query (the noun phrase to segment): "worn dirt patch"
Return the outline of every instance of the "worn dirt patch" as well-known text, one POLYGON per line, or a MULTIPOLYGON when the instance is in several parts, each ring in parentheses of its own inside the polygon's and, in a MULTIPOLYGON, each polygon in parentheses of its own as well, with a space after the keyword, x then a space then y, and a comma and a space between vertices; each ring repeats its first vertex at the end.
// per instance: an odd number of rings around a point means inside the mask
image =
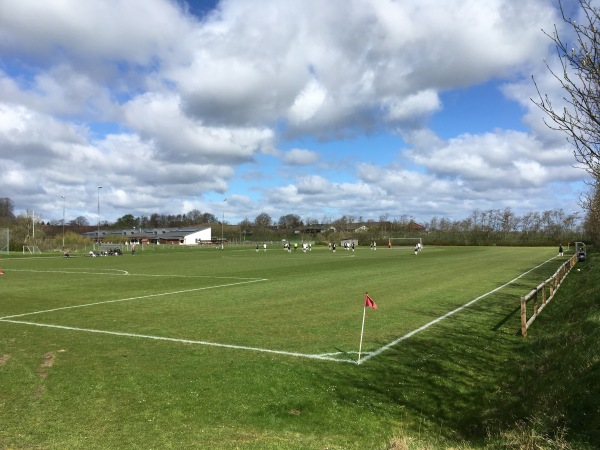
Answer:
MULTIPOLYGON (((38 375, 43 379, 47 378, 48 374, 48 370, 54 365, 56 357, 56 353, 64 352, 66 350, 61 350, 55 351, 51 351, 44 354, 42 363, 38 366, 38 375)), ((45 387, 42 383, 38 388, 33 394, 35 398, 40 398, 45 391, 45 387)))
POLYGON ((8 360, 10 359, 11 355, 9 354, 5 354, 0 357, 0 366, 1 366, 5 365, 8 360))
POLYGON ((47 352, 44 356, 44 361, 41 365, 40 367, 52 367, 52 366, 54 363, 55 356, 55 352, 47 352))
POLYGON ((38 369, 38 373, 42 378, 46 378, 48 375, 48 369, 52 367, 54 363, 55 359, 55 352, 48 352, 44 355, 44 359, 43 361, 40 365, 38 369))
POLYGON ((44 385, 40 385, 38 389, 34 393, 34 398, 36 398, 36 399, 41 397, 45 390, 45 386, 44 385))

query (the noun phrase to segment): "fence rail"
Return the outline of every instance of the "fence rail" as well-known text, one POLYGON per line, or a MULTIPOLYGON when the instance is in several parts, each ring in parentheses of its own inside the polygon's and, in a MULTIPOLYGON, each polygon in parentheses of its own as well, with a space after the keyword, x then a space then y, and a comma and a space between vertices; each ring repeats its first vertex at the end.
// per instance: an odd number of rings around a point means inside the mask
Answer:
POLYGON ((549 278, 533 289, 526 295, 521 297, 521 333, 523 337, 527 337, 527 330, 544 308, 552 299, 565 278, 577 261, 577 253, 568 260, 549 278), (529 318, 527 312, 527 302, 533 299, 533 312, 529 318))

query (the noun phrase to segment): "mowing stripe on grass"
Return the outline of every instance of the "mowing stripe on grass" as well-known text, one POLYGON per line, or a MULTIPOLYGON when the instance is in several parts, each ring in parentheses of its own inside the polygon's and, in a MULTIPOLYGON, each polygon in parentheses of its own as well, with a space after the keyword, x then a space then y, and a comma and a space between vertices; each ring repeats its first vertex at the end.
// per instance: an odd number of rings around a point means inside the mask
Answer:
POLYGON ((555 256, 525 272, 515 278, 500 286, 476 298, 453 310, 410 332, 372 352, 360 360, 360 364, 398 344, 398 343, 411 337, 417 333, 424 330, 437 323, 470 306, 480 300, 508 286, 534 270, 542 266, 557 257, 555 256))
POLYGON ((249 280, 212 286, 203 287, 169 292, 132 297, 121 299, 116 299, 79 305, 75 305, 44 310, 31 312, 15 315, 0 317, 0 321, 7 321, 4 319, 8 319, 52 312, 63 310, 73 309, 121 302, 151 298, 192 292, 233 286, 258 282, 267 281, 267 279, 251 279, 249 280))
MULTIPOLYGON (((69 330, 148 339, 210 346, 275 354, 313 359, 357 364, 361 364, 378 355, 401 342, 468 307, 480 300, 508 286, 543 265, 556 258, 555 256, 523 273, 504 284, 480 296, 408 333, 374 351, 364 353, 364 357, 359 362, 355 360, 336 358, 332 356, 340 353, 308 354, 278 350, 194 340, 145 335, 130 333, 72 327, 14 320, 10 319, 36 314, 76 308, 162 296, 244 284, 264 281, 268 279, 255 279, 235 283, 184 290, 179 291, 113 300, 59 308, 16 315, 0 317, 0 322, 29 325, 69 330)), ((355 352, 343 352, 347 355, 355 352)))

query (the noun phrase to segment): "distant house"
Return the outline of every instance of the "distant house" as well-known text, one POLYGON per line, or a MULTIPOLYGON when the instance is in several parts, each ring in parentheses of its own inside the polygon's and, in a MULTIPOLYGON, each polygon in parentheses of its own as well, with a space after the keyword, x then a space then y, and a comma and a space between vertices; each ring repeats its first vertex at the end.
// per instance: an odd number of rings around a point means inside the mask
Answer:
POLYGON ((211 242, 211 228, 209 227, 202 229, 187 229, 181 230, 165 231, 161 234, 156 234, 156 244, 169 244, 192 245, 198 245, 198 244, 211 242))
POLYGON ((313 235, 323 233, 327 231, 335 231, 334 227, 330 225, 318 224, 313 224, 311 225, 307 225, 301 228, 295 229, 295 234, 309 234, 313 235))
POLYGON ((162 245, 166 244, 173 245, 197 245, 205 243, 209 243, 212 241, 211 228, 190 227, 182 229, 178 228, 133 229, 119 230, 96 230, 83 233, 82 235, 93 240, 98 240, 98 233, 101 242, 110 242, 112 237, 123 236, 127 237, 129 242, 139 244, 155 244, 162 245))
POLYGON ((425 230, 425 227, 413 221, 411 221, 408 223, 408 227, 409 231, 422 232, 426 231, 425 230))

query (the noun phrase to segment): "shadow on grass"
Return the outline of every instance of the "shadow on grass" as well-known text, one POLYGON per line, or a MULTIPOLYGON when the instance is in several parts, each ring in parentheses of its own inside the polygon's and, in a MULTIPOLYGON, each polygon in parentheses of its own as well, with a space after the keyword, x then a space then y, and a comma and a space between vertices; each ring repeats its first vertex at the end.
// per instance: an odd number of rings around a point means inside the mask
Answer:
MULTIPOLYGON (((406 434, 454 442, 468 442, 483 445, 494 435, 496 439, 520 423, 535 424, 542 436, 555 436, 562 431, 585 448, 599 448, 600 438, 600 361, 598 349, 600 338, 600 321, 598 288, 600 275, 596 275, 584 286, 574 277, 568 278, 552 303, 536 321, 536 333, 541 337, 524 339, 519 334, 518 296, 498 293, 485 299, 408 339, 353 370, 339 369, 325 376, 346 378, 339 392, 340 399, 371 408, 379 414, 395 416, 406 434)), ((526 293, 528 284, 522 283, 526 293)))
MULTIPOLYGON (((514 318, 517 317, 517 314, 520 314, 521 308, 521 306, 517 306, 516 308, 511 311, 508 315, 492 328, 493 331, 497 331, 503 327, 510 321, 514 321, 514 318)), ((520 331, 518 331, 514 334, 520 334, 520 331)))
MULTIPOLYGON (((329 376, 347 378, 337 386, 347 386, 347 390, 338 392, 342 399, 378 409, 381 414, 398 414, 398 405, 402 411, 402 417, 397 417, 412 436, 423 434, 453 440, 484 440, 490 429, 500 423, 508 422, 523 414, 519 397, 514 392, 513 387, 518 381, 519 350, 523 343, 521 339, 515 336, 516 326, 511 325, 514 307, 507 308, 499 324, 497 317, 497 308, 490 308, 491 303, 460 312, 391 348, 350 372, 346 371, 330 373, 329 376), (505 325, 512 333, 500 331, 505 325)), ((499 295, 493 299, 498 302, 499 295)))

